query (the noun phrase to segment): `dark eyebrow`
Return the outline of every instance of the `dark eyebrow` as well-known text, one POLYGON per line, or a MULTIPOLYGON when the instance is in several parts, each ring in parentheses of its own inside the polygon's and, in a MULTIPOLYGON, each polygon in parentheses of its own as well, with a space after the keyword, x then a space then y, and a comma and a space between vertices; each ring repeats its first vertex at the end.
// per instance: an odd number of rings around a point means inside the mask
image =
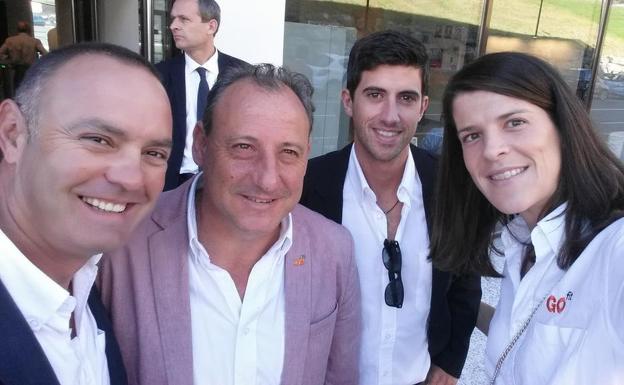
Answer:
MULTIPOLYGON (((117 137, 125 140, 128 136, 125 131, 104 120, 95 118, 86 119, 80 120, 69 125, 66 129, 70 132, 86 128, 105 133, 111 136, 117 137)), ((167 139, 153 140, 148 142, 148 146, 152 146, 170 148, 172 147, 172 139, 167 139)))
POLYGON ((497 120, 503 120, 515 114, 529 112, 528 110, 524 109, 516 109, 518 110, 513 110, 501 115, 497 117, 497 120))
POLYGON ((461 133, 473 130, 475 128, 472 126, 469 126, 465 127, 459 130, 457 130, 457 135, 459 136, 461 133))
POLYGON ((376 92, 385 92, 385 89, 378 87, 374 86, 370 86, 363 89, 362 92, 371 92, 369 91, 376 92))
POLYGON ((413 90, 405 90, 400 92, 399 91, 399 95, 404 96, 402 95, 407 95, 417 97, 415 98, 420 98, 420 92, 413 90))
MULTIPOLYGON (((386 90, 380 87, 374 86, 370 86, 363 89, 362 92, 386 92, 386 90)), ((408 89, 409 90, 403 90, 398 92, 399 95, 413 95, 419 97, 420 97, 420 92, 416 90, 412 90, 408 89)))

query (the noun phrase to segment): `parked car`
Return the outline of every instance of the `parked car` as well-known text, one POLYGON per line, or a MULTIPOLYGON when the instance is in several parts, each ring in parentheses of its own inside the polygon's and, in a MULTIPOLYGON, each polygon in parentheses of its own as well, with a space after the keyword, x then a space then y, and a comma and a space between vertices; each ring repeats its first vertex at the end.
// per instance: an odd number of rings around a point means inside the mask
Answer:
POLYGON ((606 74, 601 77, 597 79, 596 92, 595 90, 596 95, 600 100, 604 100, 609 97, 624 97, 624 73, 617 74, 606 74))
POLYGON ((46 22, 45 18, 42 15, 38 14, 34 14, 33 17, 33 25, 38 26, 45 26, 46 22))

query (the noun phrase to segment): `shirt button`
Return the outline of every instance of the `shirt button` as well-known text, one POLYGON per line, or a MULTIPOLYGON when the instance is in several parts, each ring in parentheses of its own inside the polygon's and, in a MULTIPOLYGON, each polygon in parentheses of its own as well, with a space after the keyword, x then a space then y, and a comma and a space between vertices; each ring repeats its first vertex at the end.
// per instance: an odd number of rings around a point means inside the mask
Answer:
POLYGON ((385 340, 387 341, 391 339, 391 335, 392 334, 388 333, 386 334, 385 335, 385 340))
POLYGON ((40 327, 40 323, 35 319, 30 319, 28 322, 32 330, 33 329, 39 329, 40 327))
POLYGON ((383 376, 386 377, 388 377, 390 373, 389 374, 389 370, 388 372, 387 370, 383 372, 383 376))
POLYGON ((243 332, 245 334, 243 335, 248 335, 250 331, 250 330, 249 328, 245 328, 243 332))

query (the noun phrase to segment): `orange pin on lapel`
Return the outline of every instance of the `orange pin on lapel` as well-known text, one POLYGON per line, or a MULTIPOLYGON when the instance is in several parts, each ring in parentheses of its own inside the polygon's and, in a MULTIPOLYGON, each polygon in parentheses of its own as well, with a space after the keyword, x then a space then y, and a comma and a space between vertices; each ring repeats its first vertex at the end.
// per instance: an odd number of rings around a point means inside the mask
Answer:
POLYGON ((302 266, 305 262, 305 257, 306 256, 302 255, 295 259, 294 264, 296 266, 302 266))

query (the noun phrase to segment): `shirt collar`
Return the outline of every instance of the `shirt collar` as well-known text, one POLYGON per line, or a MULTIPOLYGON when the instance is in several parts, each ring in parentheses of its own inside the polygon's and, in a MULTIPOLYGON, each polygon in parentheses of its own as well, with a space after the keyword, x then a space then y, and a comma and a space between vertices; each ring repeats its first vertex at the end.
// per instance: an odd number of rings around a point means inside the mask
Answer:
POLYGON ((537 260, 551 254, 558 255, 564 238, 565 228, 565 211, 567 206, 566 202, 558 207, 538 222, 534 229, 531 232, 531 239, 534 246, 537 260))
POLYGON ((203 64, 198 63, 193 59, 186 53, 184 54, 185 58, 185 72, 187 76, 194 71, 199 67, 203 67, 210 73, 218 73, 218 50, 215 49, 215 53, 203 64))
MULTIPOLYGON (((208 254, 198 238, 198 233, 196 209, 195 199, 196 195, 203 186, 203 174, 201 171, 194 179, 191 185, 187 199, 188 203, 187 208, 187 225, 189 237, 190 256, 195 262, 199 262, 199 258, 205 255, 210 263, 210 258, 208 254)), ((280 222, 280 235, 277 241, 270 248, 265 255, 273 253, 284 255, 290 248, 292 244, 293 233, 292 222, 292 214, 290 213, 280 222)))
MULTIPOLYGON (((413 201, 422 201, 422 195, 420 194, 421 188, 421 182, 417 174, 414 160, 411 151, 408 151, 408 156, 401 181, 397 190, 397 197, 400 202, 410 207, 413 201)), ((361 198, 364 200, 372 200, 373 203, 376 203, 376 195, 370 187, 362 170, 358 160, 354 145, 351 149, 347 178, 356 192, 361 192, 361 198)))
POLYGON ((568 205, 564 202, 538 222, 534 228, 530 231, 525 221, 518 215, 504 228, 501 236, 501 240, 506 250, 519 247, 523 247, 530 239, 534 247, 537 261, 549 255, 558 255, 564 237, 565 229, 565 211, 568 205))
MULTIPOLYGON (((93 256, 75 273, 72 280, 73 296, 66 290, 32 263, 13 243, 4 233, 0 230, 0 270, 0 279, 25 318, 29 320, 34 320, 40 325, 46 324, 57 314, 68 320, 72 312, 77 308, 81 309, 87 306, 87 300, 97 273, 97 262, 101 259, 101 254, 93 256)), ((69 323, 51 326, 69 328, 69 323)))

